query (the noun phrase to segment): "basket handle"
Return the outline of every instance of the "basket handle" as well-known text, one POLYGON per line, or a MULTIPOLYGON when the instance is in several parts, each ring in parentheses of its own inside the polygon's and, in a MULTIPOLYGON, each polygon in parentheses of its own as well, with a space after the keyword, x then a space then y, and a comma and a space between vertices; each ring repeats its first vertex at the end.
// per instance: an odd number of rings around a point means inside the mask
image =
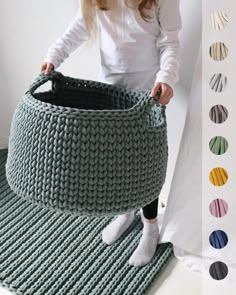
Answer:
POLYGON ((156 94, 155 96, 151 96, 150 93, 150 91, 146 92, 144 96, 146 98, 142 101, 142 105, 141 108, 143 109, 142 114, 143 118, 144 117, 149 114, 151 110, 154 105, 158 104, 162 111, 165 111, 166 107, 166 105, 162 105, 159 103, 158 103, 161 96, 161 89, 159 89, 156 94))
MULTIPOLYGON (((159 89, 155 95, 156 96, 150 96, 153 102, 154 101, 155 103, 159 103, 158 102, 161 96, 161 89, 159 89)), ((160 104, 158 104, 161 106, 164 106, 160 104)))
MULTIPOLYGON (((53 81, 60 79, 58 78, 64 77, 61 72, 59 72, 52 70, 50 74, 48 75, 46 75, 44 71, 39 74, 39 75, 29 87, 29 88, 26 92, 26 93, 30 93, 32 96, 35 91, 35 90, 47 82, 50 81, 55 82, 53 81)), ((53 89, 53 86, 52 87, 53 89)))

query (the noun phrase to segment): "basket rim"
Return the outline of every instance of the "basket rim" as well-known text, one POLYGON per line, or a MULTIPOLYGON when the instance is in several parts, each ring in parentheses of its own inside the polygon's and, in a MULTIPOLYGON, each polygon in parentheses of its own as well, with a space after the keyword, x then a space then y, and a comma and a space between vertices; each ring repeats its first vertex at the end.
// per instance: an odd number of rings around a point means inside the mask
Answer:
MULTIPOLYGON (((99 81, 76 78, 71 77, 63 75, 59 72, 54 71, 54 75, 56 74, 57 80, 59 77, 59 81, 66 84, 70 83, 88 85, 83 87, 85 88, 88 86, 92 88, 104 87, 112 89, 112 91, 124 92, 124 93, 138 96, 139 98, 136 104, 134 104, 131 108, 121 109, 113 109, 115 110, 107 109, 101 110, 76 108, 72 107, 56 105, 52 103, 48 102, 41 101, 35 97, 31 90, 35 85, 36 83, 40 83, 42 86, 45 82, 50 81, 43 72, 38 76, 38 81, 33 83, 30 88, 23 96, 23 101, 30 107, 45 112, 76 116, 85 117, 97 117, 95 119, 109 117, 107 118, 120 117, 131 117, 129 118, 140 117, 145 111, 145 106, 148 104, 154 105, 155 103, 154 99, 150 95, 152 91, 139 91, 130 89, 122 86, 116 85, 107 84, 99 81)), ((51 91, 39 92, 41 94, 50 92, 51 91)))

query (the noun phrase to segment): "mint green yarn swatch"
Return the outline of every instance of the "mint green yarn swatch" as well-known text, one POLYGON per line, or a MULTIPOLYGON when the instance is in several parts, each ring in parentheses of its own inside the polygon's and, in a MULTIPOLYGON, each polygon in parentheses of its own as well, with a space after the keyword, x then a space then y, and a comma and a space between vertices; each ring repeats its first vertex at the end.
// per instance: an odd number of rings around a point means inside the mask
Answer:
POLYGON ((103 243, 101 235, 102 229, 111 221, 112 217, 88 217, 76 216, 53 211, 36 205, 18 196, 10 189, 5 176, 5 166, 7 155, 7 150, 0 150, 0 273, 0 284, 18 295, 135 295, 142 295, 147 294, 150 287, 163 271, 173 256, 173 245, 169 243, 159 244, 154 257, 150 263, 142 267, 133 267, 128 264, 128 260, 138 244, 141 236, 142 223, 137 211, 133 224, 114 245, 108 246, 103 243))
POLYGON ((209 143, 209 147, 212 153, 219 155, 223 154, 227 151, 228 147, 228 142, 224 137, 220 136, 215 136, 215 137, 211 139, 209 143))
POLYGON ((150 92, 140 92, 99 82, 66 77, 59 72, 53 71, 50 76, 46 76, 43 72, 38 76, 20 101, 14 113, 12 121, 9 144, 9 151, 6 168, 6 174, 8 182, 11 188, 18 196, 54 210, 71 214, 96 216, 113 215, 138 209, 158 198, 166 177, 168 152, 167 137, 167 127, 165 111, 166 106, 159 105, 156 99, 150 97, 150 92), (34 91, 48 81, 52 82, 52 90, 41 92, 34 91))

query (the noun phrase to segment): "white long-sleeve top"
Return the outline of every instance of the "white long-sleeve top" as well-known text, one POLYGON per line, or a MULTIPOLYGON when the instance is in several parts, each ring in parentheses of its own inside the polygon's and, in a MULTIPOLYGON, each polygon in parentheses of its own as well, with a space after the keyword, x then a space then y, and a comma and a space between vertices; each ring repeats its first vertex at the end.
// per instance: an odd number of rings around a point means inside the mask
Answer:
MULTIPOLYGON (((179 79, 180 56, 181 49, 178 34, 182 27, 182 22, 179 7, 179 0, 159 0, 159 5, 153 7, 154 16, 151 22, 147 22, 142 19, 139 13, 135 13, 134 9, 128 7, 124 4, 124 0, 118 0, 118 21, 114 23, 111 11, 98 11, 96 15, 97 19, 99 40, 101 61, 101 67, 99 75, 99 81, 115 85, 115 84, 124 86, 138 90, 150 90, 156 82, 160 82, 167 83, 173 88, 179 79)), ((73 20, 69 25, 65 32, 49 47, 45 61, 53 64, 55 69, 77 48, 85 41, 88 40, 88 36, 83 18, 80 2, 80 6, 73 20)))

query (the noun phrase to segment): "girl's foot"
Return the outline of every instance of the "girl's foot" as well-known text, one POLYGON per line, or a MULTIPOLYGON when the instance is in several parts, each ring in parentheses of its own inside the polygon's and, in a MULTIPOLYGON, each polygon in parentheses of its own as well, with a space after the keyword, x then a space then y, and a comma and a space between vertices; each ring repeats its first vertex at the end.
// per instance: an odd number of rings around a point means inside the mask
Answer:
POLYGON ((126 229, 130 226, 134 219, 134 212, 130 212, 120 215, 114 220, 105 227, 102 232, 102 238, 103 242, 109 245, 110 245, 119 239, 120 237, 126 229))
POLYGON ((159 238, 159 230, 158 223, 157 219, 156 221, 152 223, 148 222, 144 217, 143 222, 144 226, 143 227, 142 237, 141 238, 138 246, 134 252, 133 253, 129 260, 129 264, 135 266, 142 266, 150 262, 154 255, 158 244, 159 238))

